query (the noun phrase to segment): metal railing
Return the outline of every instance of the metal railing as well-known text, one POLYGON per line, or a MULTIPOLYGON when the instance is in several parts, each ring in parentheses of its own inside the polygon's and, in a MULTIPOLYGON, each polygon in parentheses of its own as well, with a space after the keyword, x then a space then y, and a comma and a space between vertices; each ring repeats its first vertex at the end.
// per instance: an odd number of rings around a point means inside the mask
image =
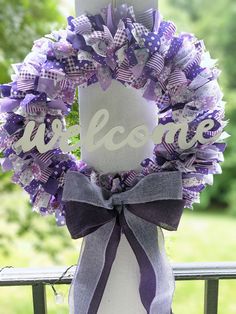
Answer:
MULTIPOLYGON (((8 268, 3 269, 0 273, 0 286, 32 286, 32 291, 34 314, 47 314, 46 285, 65 284, 70 284, 75 271, 75 267, 71 268, 61 267, 52 267, 54 268, 32 269, 8 268)), ((191 263, 189 264, 177 264, 173 265, 174 273, 176 280, 186 281, 187 280, 201 280, 205 281, 204 310, 204 314, 218 314, 218 308, 219 281, 224 279, 236 279, 236 263, 191 263)))

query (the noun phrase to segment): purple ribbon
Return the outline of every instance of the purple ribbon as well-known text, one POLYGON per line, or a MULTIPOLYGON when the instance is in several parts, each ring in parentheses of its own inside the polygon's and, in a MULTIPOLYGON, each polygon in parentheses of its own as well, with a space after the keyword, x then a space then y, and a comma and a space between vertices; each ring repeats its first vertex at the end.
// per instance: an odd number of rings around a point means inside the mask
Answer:
POLYGON ((13 99, 6 97, 2 99, 0 99, 0 113, 3 113, 12 112, 19 106, 20 102, 21 101, 17 99, 13 99))
POLYGON ((112 4, 110 4, 108 5, 107 16, 107 25, 112 34, 113 35, 114 35, 116 31, 116 27, 114 23, 113 9, 112 4))
POLYGON ((122 232, 125 235, 135 255, 140 268, 141 277, 139 290, 142 303, 148 314, 170 314, 174 288, 174 280, 172 271, 165 254, 163 235, 160 227, 170 230, 176 230, 179 223, 184 205, 182 198, 182 178, 180 172, 168 172, 151 174, 143 178, 131 189, 124 192, 113 194, 109 191, 98 186, 81 173, 75 172, 69 172, 66 176, 63 198, 65 206, 66 223, 73 239, 85 237, 85 246, 72 283, 70 294, 70 313, 77 314, 93 314, 97 313, 116 254, 122 232))

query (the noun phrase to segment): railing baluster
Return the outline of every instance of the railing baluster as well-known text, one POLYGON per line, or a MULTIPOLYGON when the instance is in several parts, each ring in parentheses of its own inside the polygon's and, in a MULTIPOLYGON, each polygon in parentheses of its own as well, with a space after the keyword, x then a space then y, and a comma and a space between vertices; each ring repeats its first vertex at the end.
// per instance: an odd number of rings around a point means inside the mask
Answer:
POLYGON ((47 310, 46 295, 46 290, 44 285, 42 284, 37 284, 32 286, 33 304, 34 314, 47 314, 47 310))
POLYGON ((205 283, 205 291, 204 310, 204 314, 217 314, 218 312, 218 296, 219 284, 219 280, 215 279, 211 279, 213 280, 206 280, 205 283))

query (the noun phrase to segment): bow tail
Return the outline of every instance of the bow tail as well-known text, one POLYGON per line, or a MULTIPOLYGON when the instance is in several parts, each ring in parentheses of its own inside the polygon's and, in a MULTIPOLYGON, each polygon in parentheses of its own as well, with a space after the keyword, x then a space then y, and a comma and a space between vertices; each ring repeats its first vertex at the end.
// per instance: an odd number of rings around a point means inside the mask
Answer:
POLYGON ((71 285, 69 296, 70 314, 93 314, 97 313, 105 288, 117 250, 120 240, 121 230, 120 226, 116 223, 116 217, 112 221, 106 224, 93 233, 89 235, 85 238, 80 258, 77 267, 76 272, 71 285))
POLYGON ((161 228, 157 227, 153 224, 146 221, 136 216, 126 209, 124 209, 124 213, 122 225, 123 230, 133 250, 139 264, 141 277, 140 286, 140 294, 142 302, 148 314, 168 314, 172 313, 171 308, 175 285, 173 273, 171 266, 168 261, 165 251, 163 234, 161 228))

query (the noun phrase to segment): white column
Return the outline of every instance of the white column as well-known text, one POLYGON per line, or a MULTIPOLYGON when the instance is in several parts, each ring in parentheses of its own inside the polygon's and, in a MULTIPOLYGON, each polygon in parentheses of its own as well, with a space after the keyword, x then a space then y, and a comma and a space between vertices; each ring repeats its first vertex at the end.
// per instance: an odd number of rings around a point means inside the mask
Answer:
MULTIPOLYGON (((79 90, 79 96, 80 122, 81 128, 81 139, 86 134, 89 123, 94 114, 99 110, 104 108, 108 110, 110 114, 110 120, 103 132, 106 133, 114 126, 121 125, 125 127, 128 132, 139 125, 144 124, 148 126, 150 133, 156 125, 157 110, 155 104, 146 102, 136 90, 126 88, 117 81, 113 81, 112 85, 106 92, 102 91, 98 84, 79 90)), ((138 289, 140 278, 139 268, 135 257, 126 239, 122 237, 117 254, 98 313, 101 314, 145 314, 146 312, 141 303, 138 289)), ((82 159, 99 171, 106 173, 132 169, 139 169, 141 160, 152 156, 153 144, 150 140, 145 146, 138 149, 133 149, 127 146, 120 150, 115 152, 107 151, 104 147, 98 150, 94 153, 90 153, 82 146, 82 159)), ((80 15, 85 12, 98 13, 101 8, 113 1, 109 0, 98 0, 94 1, 82 0, 76 0, 76 16, 80 15)), ((157 9, 157 0, 117 0, 112 3, 119 5, 126 3, 133 5, 136 11, 143 11, 152 7, 157 9)), ((124 139, 124 134, 116 138, 118 141, 124 139)))

